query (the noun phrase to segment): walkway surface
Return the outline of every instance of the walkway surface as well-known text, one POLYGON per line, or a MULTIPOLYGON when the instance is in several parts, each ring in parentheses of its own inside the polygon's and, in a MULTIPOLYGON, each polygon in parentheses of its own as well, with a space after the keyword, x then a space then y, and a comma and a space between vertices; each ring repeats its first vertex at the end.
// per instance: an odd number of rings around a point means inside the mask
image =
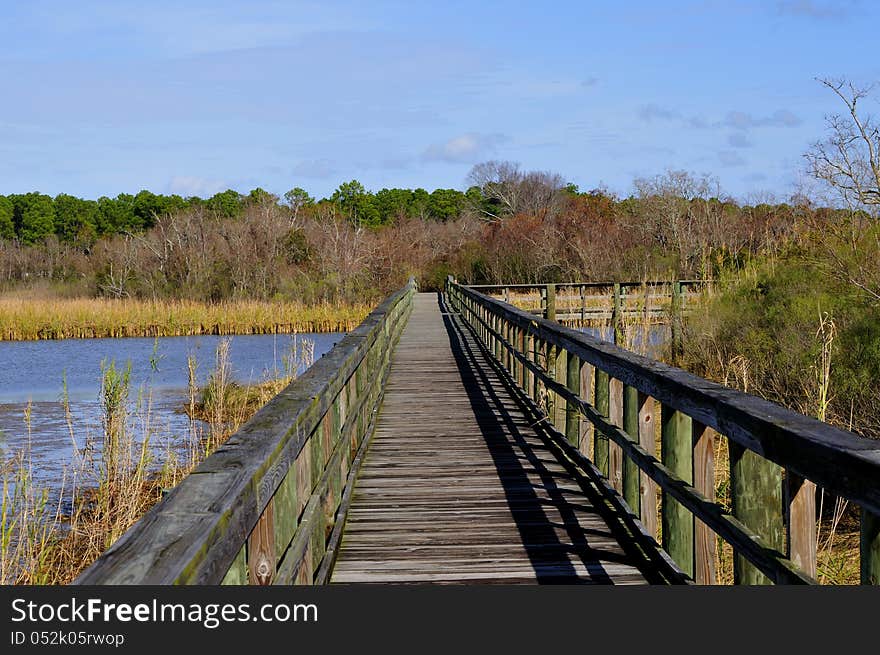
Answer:
POLYGON ((413 312, 393 356, 391 371, 374 433, 356 483, 332 583, 588 583, 647 584, 650 571, 620 529, 612 529, 599 508, 596 489, 579 483, 556 459, 544 436, 536 431, 463 324, 443 309, 436 294, 417 294, 413 312))

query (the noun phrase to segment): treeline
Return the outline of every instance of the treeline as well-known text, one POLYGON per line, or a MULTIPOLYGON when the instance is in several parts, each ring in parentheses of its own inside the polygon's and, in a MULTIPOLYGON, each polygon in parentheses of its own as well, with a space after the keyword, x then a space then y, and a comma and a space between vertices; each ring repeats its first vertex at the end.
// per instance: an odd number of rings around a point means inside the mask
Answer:
POLYGON ((113 198, 100 196, 96 201, 62 193, 54 197, 37 192, 0 196, 0 239, 17 240, 27 245, 39 243, 51 235, 66 243, 89 246, 103 236, 145 231, 153 227, 159 217, 194 210, 205 211, 222 218, 242 218, 249 207, 266 208, 274 205, 279 209, 286 207, 296 212, 322 205, 335 205, 359 224, 374 227, 385 225, 404 217, 443 221, 459 216, 467 208, 491 208, 492 202, 485 199, 476 186, 465 192, 454 189, 436 189, 431 192, 421 189, 384 188, 374 193, 367 191, 359 181, 353 180, 339 186, 330 197, 317 201, 300 187, 286 192, 283 200, 258 187, 243 195, 229 188, 206 199, 195 196, 163 195, 143 190, 134 195, 123 193, 113 198))
POLYGON ((811 220, 832 217, 836 212, 800 203, 741 205, 724 197, 706 180, 676 171, 636 183, 636 193, 623 199, 601 190, 582 192, 551 173, 525 172, 505 162, 488 162, 472 170, 468 191, 387 189, 372 193, 355 181, 342 184, 329 198, 316 201, 303 189, 293 189, 281 199, 258 188, 244 196, 228 190, 205 201, 142 193, 113 200, 83 201, 66 195, 53 199, 37 194, 10 197, 13 238, 0 239, 0 281, 5 288, 42 283, 65 295, 186 299, 216 301, 234 298, 351 301, 377 298, 414 273, 426 289, 440 285, 448 273, 471 283, 526 282, 717 275, 720 270, 744 266, 751 259, 796 237, 811 220), (37 240, 33 217, 41 213, 52 216, 37 240), (127 206, 126 211, 113 214, 109 207, 127 206))

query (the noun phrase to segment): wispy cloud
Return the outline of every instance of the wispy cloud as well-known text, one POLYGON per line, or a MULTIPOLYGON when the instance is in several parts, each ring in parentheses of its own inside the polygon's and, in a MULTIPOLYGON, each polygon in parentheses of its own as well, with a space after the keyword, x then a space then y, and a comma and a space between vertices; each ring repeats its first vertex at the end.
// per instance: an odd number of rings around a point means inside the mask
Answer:
POLYGON ((637 111, 638 118, 647 123, 655 121, 667 121, 680 119, 681 115, 678 111, 665 107, 654 104, 650 104, 640 106, 637 111))
POLYGON ((800 18, 819 19, 838 19, 848 16, 852 9, 858 6, 858 2, 842 2, 838 0, 833 2, 812 0, 782 0, 776 3, 777 13, 784 16, 791 16, 800 18))
POLYGON ((330 159, 321 159, 305 160, 297 163, 292 169, 293 176, 321 179, 330 177, 335 174, 337 170, 334 164, 330 159))
POLYGON ((729 145, 735 148, 749 148, 753 146, 753 144, 746 134, 742 132, 734 132, 729 135, 727 140, 729 145))
POLYGON ((498 146, 507 139, 504 135, 495 133, 491 134, 467 133, 450 139, 443 143, 430 145, 423 153, 423 159, 427 161, 438 161, 452 163, 472 163, 494 154, 498 146))
POLYGON ((722 122, 721 126, 737 129, 744 130, 756 127, 794 127, 798 126, 802 123, 801 119, 789 110, 780 109, 767 116, 754 116, 748 112, 736 111, 730 111, 722 122))
POLYGON ((723 167, 735 167, 744 165, 747 161, 736 152, 728 150, 723 150, 718 152, 718 157, 719 161, 723 167))
POLYGON ((210 179, 197 176, 174 176, 170 181, 168 186, 170 193, 185 196, 190 196, 209 197, 232 186, 226 181, 214 179, 210 179))

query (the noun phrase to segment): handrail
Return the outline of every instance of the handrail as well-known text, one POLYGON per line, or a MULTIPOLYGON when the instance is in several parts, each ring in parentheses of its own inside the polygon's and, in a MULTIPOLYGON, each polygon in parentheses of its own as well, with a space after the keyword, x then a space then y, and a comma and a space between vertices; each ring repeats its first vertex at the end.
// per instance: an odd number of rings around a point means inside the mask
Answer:
POLYGON ((543 399, 550 421, 583 452, 586 428, 594 426, 594 461, 644 524, 656 524, 645 482, 657 482, 663 493, 663 544, 682 569, 701 581, 708 581, 709 557, 714 540, 701 523, 729 542, 753 567, 736 558, 740 581, 766 582, 758 571, 777 582, 813 582, 815 566, 815 511, 812 481, 862 507, 862 579, 877 584, 880 566, 880 444, 766 401, 627 351, 612 344, 532 315, 449 279, 447 288, 452 304, 490 352, 535 402, 543 399), (731 452, 733 513, 715 502, 712 457, 713 430, 727 437, 731 452), (653 401, 661 403, 663 452, 659 461, 654 455, 653 401))
POLYGON ((268 403, 132 527, 77 579, 74 584, 230 584, 311 583, 322 580, 328 567, 325 556, 347 481, 351 482, 353 462, 366 443, 390 365, 391 352, 409 316, 417 283, 411 277, 407 285, 387 298, 359 326, 268 403))

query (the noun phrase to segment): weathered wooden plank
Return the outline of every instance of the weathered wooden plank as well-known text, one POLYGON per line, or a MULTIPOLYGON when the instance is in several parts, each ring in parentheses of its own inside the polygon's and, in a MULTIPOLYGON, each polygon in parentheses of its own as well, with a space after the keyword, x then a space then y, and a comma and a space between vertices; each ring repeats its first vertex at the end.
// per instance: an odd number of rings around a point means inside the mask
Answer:
POLYGON ((793 472, 787 471, 785 475, 785 493, 787 504, 787 534, 788 556, 795 564, 809 575, 816 577, 817 557, 817 526, 816 503, 816 485, 793 472))
MULTIPOLYGON (((627 581, 644 581, 644 576, 609 525, 588 494, 551 453, 555 452, 534 429, 534 419, 520 408, 485 359, 489 352, 511 375, 510 381, 529 388, 535 373, 507 348, 514 344, 543 366, 553 353, 535 353, 541 342, 524 340, 525 329, 512 332, 480 315, 465 304, 458 306, 463 318, 474 320, 474 334, 486 340, 486 352, 451 318, 439 329, 427 329, 431 323, 423 314, 439 312, 434 302, 425 307, 417 297, 414 314, 394 354, 391 373, 372 442, 358 476, 331 580, 337 582, 561 581, 616 582, 615 574, 627 581), (449 362, 459 373, 458 398, 450 394, 457 384, 448 378, 449 362), (447 371, 438 382, 428 383, 433 370, 447 371)), ((564 359, 546 367, 566 383, 569 367, 564 359)), ((580 388, 580 365, 574 360, 576 387, 580 388)), ((567 405, 558 403, 565 426, 567 405)))
MULTIPOLYGON (((694 488, 705 497, 711 501, 715 501, 714 431, 697 422, 692 422, 693 464, 693 480, 694 488)), ((710 585, 716 582, 715 562, 716 554, 716 539, 714 534, 702 521, 696 520, 694 527, 694 579, 697 584, 710 585)))
MULTIPOLYGON (((693 484, 692 420, 689 416, 663 405, 661 409, 661 462, 680 478, 693 484)), ((693 578, 694 574, 694 517, 681 503, 664 490, 662 501, 662 542, 665 549, 683 571, 693 578)))
MULTIPOLYGON (((734 443, 729 443, 731 486, 731 496, 734 515, 763 538, 772 548, 779 552, 785 552, 785 537, 783 513, 782 482, 782 469, 775 464, 766 460, 734 443)), ((760 584, 769 584, 771 580, 740 555, 734 557, 734 577, 737 584, 755 585, 760 584)))

